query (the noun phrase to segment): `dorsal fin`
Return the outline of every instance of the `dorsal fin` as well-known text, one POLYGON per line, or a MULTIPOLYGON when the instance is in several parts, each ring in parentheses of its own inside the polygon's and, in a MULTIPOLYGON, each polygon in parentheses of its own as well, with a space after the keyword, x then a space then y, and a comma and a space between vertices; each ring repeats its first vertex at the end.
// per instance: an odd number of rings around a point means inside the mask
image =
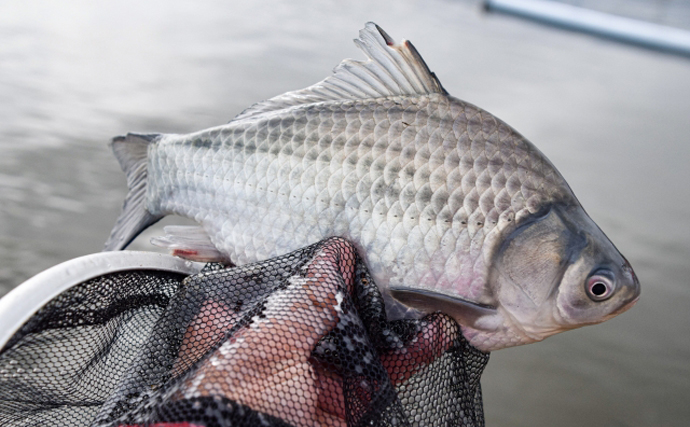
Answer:
POLYGON ((398 44, 382 29, 371 21, 359 32, 359 38, 353 41, 369 58, 365 61, 347 59, 341 62, 334 70, 332 75, 322 81, 304 89, 286 93, 253 105, 235 117, 235 120, 248 118, 269 111, 273 111, 294 106, 326 101, 339 100, 362 99, 404 95, 413 96, 436 93, 445 94, 447 93, 435 75, 429 69, 425 62, 411 43, 405 40, 398 44))

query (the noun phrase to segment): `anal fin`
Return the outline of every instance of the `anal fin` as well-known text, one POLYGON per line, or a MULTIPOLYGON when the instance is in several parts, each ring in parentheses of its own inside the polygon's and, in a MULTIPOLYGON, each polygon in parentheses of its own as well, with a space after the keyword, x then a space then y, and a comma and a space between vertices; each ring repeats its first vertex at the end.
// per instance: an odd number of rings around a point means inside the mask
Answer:
POLYGON ((201 262, 220 262, 226 264, 230 263, 229 259, 225 255, 221 253, 211 241, 205 230, 200 226, 166 226, 164 229, 166 235, 152 238, 150 243, 155 246, 168 249, 172 255, 189 260, 201 262))

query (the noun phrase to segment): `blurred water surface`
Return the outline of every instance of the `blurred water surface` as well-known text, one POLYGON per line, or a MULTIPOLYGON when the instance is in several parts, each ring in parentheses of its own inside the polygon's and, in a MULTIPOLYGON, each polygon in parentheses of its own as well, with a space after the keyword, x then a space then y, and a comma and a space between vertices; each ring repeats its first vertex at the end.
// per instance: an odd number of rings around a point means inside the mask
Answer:
MULTIPOLYGON (((474 103, 505 120, 534 142, 562 172, 589 213, 630 260, 642 282, 643 297, 634 309, 604 324, 569 332, 537 344, 495 352, 483 378, 487 426, 687 426, 690 419, 690 148, 690 60, 505 17, 482 15, 476 1, 251 1, 72 1, 66 2, 5 0, 0 5, 0 280, 0 295, 43 269, 70 258, 100 250, 118 214, 126 190, 124 178, 106 144, 111 137, 128 131, 188 132, 223 123, 252 103, 323 79, 343 57, 363 57, 351 42, 365 22, 373 19, 395 38, 410 38, 451 94, 474 103)), ((147 237, 161 232, 158 226, 136 240, 134 247, 148 250, 147 237)))

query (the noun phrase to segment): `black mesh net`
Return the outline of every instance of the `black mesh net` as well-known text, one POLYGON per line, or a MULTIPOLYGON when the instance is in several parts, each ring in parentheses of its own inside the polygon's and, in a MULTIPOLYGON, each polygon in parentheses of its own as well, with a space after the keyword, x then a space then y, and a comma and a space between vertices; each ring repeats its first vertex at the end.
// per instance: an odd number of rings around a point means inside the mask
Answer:
POLYGON ((278 258, 259 263, 227 269, 211 264, 199 275, 187 276, 151 271, 124 272, 102 276, 69 289, 40 310, 13 336, 0 354, 0 424, 22 426, 152 426, 161 427, 230 426, 483 426, 480 377, 489 357, 466 343, 456 322, 439 312, 419 320, 387 321, 382 298, 354 247, 343 239, 333 238, 278 258))

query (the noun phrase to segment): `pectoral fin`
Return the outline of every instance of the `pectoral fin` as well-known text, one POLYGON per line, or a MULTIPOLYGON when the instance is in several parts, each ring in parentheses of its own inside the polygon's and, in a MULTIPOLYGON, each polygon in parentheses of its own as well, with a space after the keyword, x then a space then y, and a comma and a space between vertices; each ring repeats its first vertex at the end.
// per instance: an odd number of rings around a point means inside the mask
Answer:
POLYGON ((492 319, 498 315, 497 308, 475 303, 455 297, 425 289, 397 288, 391 288, 390 291, 392 296, 404 304, 424 312, 429 313, 439 311, 449 315, 455 319, 459 324, 474 327, 472 328, 483 330, 490 330, 494 329, 492 319))

